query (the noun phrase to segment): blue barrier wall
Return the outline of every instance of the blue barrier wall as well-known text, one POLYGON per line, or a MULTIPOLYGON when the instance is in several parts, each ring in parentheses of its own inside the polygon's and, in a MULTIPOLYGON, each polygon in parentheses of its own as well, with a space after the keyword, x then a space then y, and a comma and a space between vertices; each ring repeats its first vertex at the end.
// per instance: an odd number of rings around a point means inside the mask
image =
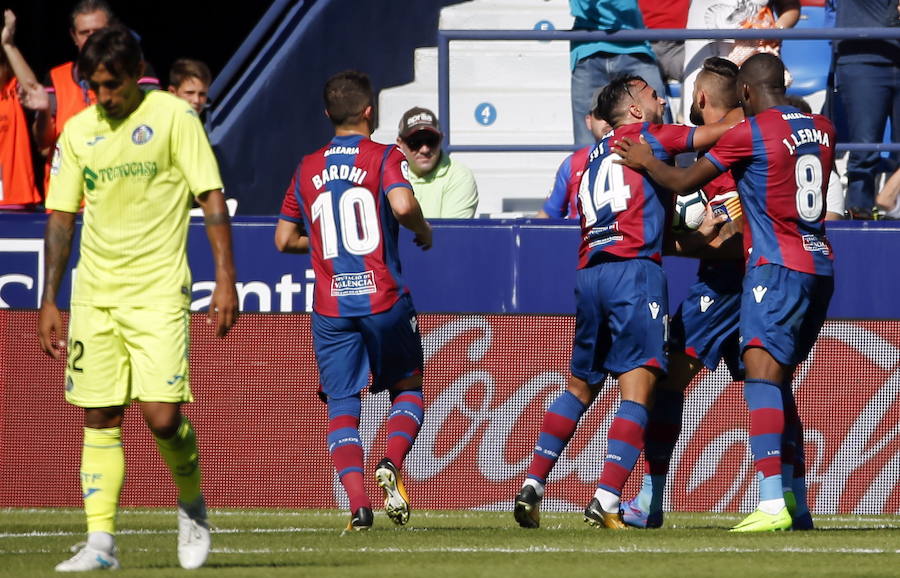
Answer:
MULTIPOLYGON (((579 232, 569 221, 515 220, 438 221, 434 223, 434 249, 425 253, 415 247, 410 233, 401 231, 400 251, 405 275, 418 309, 423 312, 460 312, 574 314, 573 291, 579 232)), ((836 291, 829 310, 829 318, 874 319, 900 319, 900 299, 896 299, 900 273, 892 266, 900 249, 900 223, 848 221, 829 224, 828 233, 836 253, 836 291)), ((273 245, 275 218, 243 217, 234 221, 235 256, 242 306, 244 311, 293 312, 309 310, 313 278, 308 256, 280 254, 273 245)), ((43 262, 42 238, 46 216, 0 215, 0 307, 30 308, 38 306, 43 262)), ((214 277, 208 244, 201 220, 195 219, 189 230, 189 254, 194 277, 193 310, 207 307, 214 277)), ((670 300, 673 306, 682 300, 696 273, 696 260, 668 257, 664 262, 670 283, 670 300)), ((70 280, 68 274, 62 286, 60 305, 67 306, 70 280)))

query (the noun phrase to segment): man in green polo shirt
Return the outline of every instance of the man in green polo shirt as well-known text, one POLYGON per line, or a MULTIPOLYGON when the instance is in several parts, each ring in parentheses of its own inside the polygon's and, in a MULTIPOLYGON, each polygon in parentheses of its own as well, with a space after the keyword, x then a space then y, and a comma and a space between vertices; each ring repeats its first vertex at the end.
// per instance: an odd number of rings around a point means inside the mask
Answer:
POLYGON ((441 143, 443 136, 436 115, 430 110, 415 106, 406 112, 401 119, 397 144, 406 156, 409 170, 407 176, 426 219, 443 218, 473 218, 478 202, 477 186, 472 171, 442 152, 441 143))

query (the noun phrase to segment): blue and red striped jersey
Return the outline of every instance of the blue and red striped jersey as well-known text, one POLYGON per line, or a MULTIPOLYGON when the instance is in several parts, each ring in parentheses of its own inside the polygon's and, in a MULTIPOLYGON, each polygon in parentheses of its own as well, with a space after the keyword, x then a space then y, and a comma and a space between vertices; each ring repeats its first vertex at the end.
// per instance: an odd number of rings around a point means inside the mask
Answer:
POLYGON ((670 163, 675 155, 692 148, 694 128, 685 126, 637 123, 620 126, 606 135, 592 150, 582 178, 578 196, 578 208, 581 219, 582 237, 579 253, 579 270, 608 258, 647 258, 661 263, 662 235, 666 222, 666 214, 672 202, 672 193, 659 185, 643 173, 613 162, 621 158, 610 149, 613 144, 624 137, 637 142, 641 135, 651 146, 656 157, 670 163))
POLYGON ((745 216, 744 239, 745 249, 749 254, 748 267, 771 263, 804 273, 833 276, 833 252, 825 234, 824 219, 826 208, 825 201, 830 172, 834 161, 835 130, 831 122, 821 115, 806 114, 791 106, 776 106, 760 113, 731 128, 705 156, 721 170, 731 170, 736 180, 745 216))
POLYGON ((549 217, 578 219, 577 199, 578 192, 582 177, 589 154, 594 146, 589 146, 579 149, 565 158, 558 168, 554 181, 554 185, 543 206, 544 211, 549 217))
POLYGON ((397 244, 399 224, 394 216, 386 195, 397 186, 413 189, 407 179, 407 162, 402 152, 395 146, 378 144, 360 135, 336 136, 326 146, 303 158, 284 197, 280 218, 305 225, 310 239, 311 259, 316 278, 313 308, 319 314, 335 317, 364 316, 388 310, 408 289, 402 277, 397 244))
MULTIPOLYGON (((724 172, 702 187, 715 215, 727 215, 730 220, 735 220, 743 216, 735 180, 730 172, 724 172)), ((730 280, 729 286, 736 286, 744 274, 746 256, 745 252, 745 259, 701 259, 698 271, 698 279, 711 284, 722 283, 725 276, 730 280)))

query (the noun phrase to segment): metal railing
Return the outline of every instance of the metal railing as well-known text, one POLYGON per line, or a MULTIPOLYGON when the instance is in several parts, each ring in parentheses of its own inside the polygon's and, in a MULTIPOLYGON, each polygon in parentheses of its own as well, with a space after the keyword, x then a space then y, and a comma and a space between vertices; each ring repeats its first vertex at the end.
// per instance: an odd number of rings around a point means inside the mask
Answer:
MULTIPOLYGON (((578 145, 452 145, 451 133, 449 91, 450 65, 450 42, 454 40, 471 41, 602 41, 614 42, 705 39, 710 40, 752 39, 795 40, 900 39, 900 28, 834 28, 770 29, 657 29, 623 30, 613 32, 593 31, 527 30, 438 30, 438 117, 444 120, 444 149, 450 152, 570 152, 578 149, 578 145)), ((836 143, 836 151, 900 151, 900 143, 836 143)))

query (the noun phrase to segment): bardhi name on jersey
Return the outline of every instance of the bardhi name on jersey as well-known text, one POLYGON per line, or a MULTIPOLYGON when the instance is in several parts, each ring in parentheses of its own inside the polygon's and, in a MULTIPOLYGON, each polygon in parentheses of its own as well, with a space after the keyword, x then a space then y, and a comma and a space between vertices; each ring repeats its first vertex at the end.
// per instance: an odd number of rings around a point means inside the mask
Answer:
POLYGON ((395 187, 412 188, 407 178, 407 163, 401 151, 394 146, 381 145, 359 135, 337 136, 325 147, 303 158, 285 195, 280 218, 302 224, 309 233, 313 267, 316 277, 313 307, 318 314, 335 317, 364 316, 388 310, 408 289, 402 277, 397 245, 399 224, 394 216, 386 195, 395 187))

